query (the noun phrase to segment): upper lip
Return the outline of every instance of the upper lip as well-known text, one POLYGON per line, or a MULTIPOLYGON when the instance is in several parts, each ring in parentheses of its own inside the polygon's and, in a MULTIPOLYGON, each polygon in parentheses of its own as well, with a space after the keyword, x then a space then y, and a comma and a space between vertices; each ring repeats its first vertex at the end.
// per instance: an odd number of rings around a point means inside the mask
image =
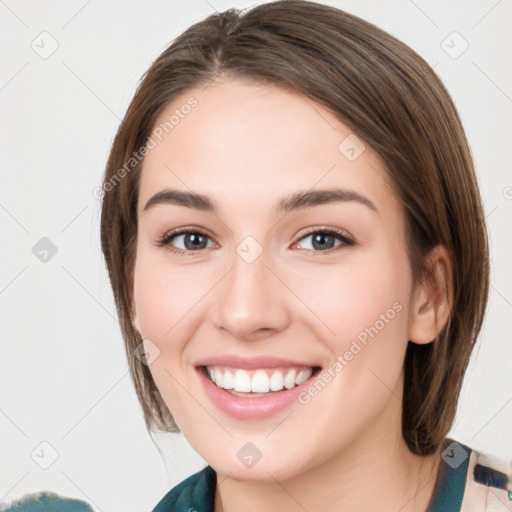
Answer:
POLYGON ((194 366, 222 366, 249 370, 252 369, 282 367, 300 367, 311 368, 319 365, 312 364, 309 362, 303 362, 269 355, 253 356, 249 357, 240 355, 230 354, 232 355, 222 355, 205 358, 197 362, 194 366))

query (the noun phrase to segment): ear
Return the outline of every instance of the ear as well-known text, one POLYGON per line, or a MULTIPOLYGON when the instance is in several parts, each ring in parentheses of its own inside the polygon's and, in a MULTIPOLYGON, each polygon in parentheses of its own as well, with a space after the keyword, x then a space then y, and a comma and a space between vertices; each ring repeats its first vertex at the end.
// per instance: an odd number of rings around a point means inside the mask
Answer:
POLYGON ((439 334, 449 319, 453 295, 453 276, 451 260, 447 251, 444 246, 439 245, 435 247, 427 257, 429 262, 432 279, 427 278, 414 290, 411 308, 411 318, 409 330, 409 340, 418 344, 426 344, 432 342, 439 334))

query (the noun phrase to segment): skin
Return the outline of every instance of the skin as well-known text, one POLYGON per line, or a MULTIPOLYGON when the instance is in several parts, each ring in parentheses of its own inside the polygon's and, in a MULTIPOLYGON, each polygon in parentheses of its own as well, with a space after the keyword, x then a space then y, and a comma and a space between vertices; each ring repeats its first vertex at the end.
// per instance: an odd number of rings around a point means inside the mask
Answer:
POLYGON ((189 90, 167 107, 155 127, 193 96, 199 104, 146 155, 140 181, 138 209, 138 235, 134 282, 134 325, 141 335, 161 351, 150 367, 154 380, 183 434, 194 448, 218 473, 215 511, 266 510, 425 511, 432 494, 439 465, 439 454, 421 458, 409 452, 402 438, 400 422, 404 356, 408 341, 430 343, 448 319, 452 267, 443 248, 433 250, 432 259, 438 278, 432 286, 414 284, 406 249, 404 214, 379 157, 369 146, 352 162, 337 147, 352 131, 323 107, 295 92, 224 77, 204 88, 189 90), (199 359, 220 354, 275 355, 329 368, 365 327, 371 326, 397 302, 402 308, 335 377, 306 405, 298 403, 269 419, 242 421, 225 415, 206 397, 194 368, 199 359), (372 201, 377 211, 355 201, 333 202, 279 214, 274 207, 280 199, 297 191, 336 188, 350 189, 372 201), (155 194, 167 188, 206 194, 220 205, 216 214, 173 204, 160 204, 144 211, 145 203, 155 194), (171 254, 169 247, 187 250, 181 235, 165 248, 156 242, 171 230, 182 226, 207 233, 208 246, 186 254, 171 254), (348 246, 336 238, 332 249, 316 249, 305 228, 338 228, 351 235, 356 244, 348 246), (235 248, 249 235, 261 246, 262 254, 250 264, 238 255, 235 248), (263 456, 251 469, 241 463, 236 453, 248 442, 252 442, 263 456))

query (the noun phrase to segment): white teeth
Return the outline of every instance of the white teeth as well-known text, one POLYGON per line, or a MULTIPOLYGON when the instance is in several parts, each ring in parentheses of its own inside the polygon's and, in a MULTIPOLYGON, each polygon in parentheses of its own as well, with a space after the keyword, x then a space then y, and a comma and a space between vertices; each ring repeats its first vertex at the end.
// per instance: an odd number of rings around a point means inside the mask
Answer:
POLYGON ((270 389, 273 391, 279 391, 283 389, 284 383, 284 379, 282 373, 279 371, 275 371, 272 375, 270 379, 270 389))
POLYGON ((253 376, 251 382, 251 388, 252 392, 261 393, 265 393, 269 391, 270 387, 269 378, 263 370, 258 370, 253 376))
POLYGON ((217 368, 215 370, 215 382, 219 387, 223 387, 223 375, 221 371, 217 368))
POLYGON ((296 370, 290 370, 287 374, 284 379, 284 386, 288 389, 292 389, 295 385, 296 370))
POLYGON ((236 371, 234 378, 234 390, 240 392, 251 392, 251 379, 248 373, 240 369, 236 371))
POLYGON ((233 374, 229 371, 224 372, 223 383, 223 388, 226 389, 233 389, 234 387, 234 378, 233 374))
POLYGON ((282 370, 276 370, 271 373, 262 369, 255 371, 252 376, 246 371, 238 368, 236 371, 222 370, 217 367, 207 367, 207 371, 210 378, 218 387, 239 392, 267 393, 270 391, 280 391, 284 389, 291 389, 297 385, 301 384, 310 378, 313 372, 312 368, 308 368, 297 372, 297 370, 293 368, 287 371, 284 376, 282 370))
POLYGON ((295 380, 295 384, 298 385, 306 381, 312 375, 312 371, 311 369, 307 369, 307 370, 300 371, 295 380))

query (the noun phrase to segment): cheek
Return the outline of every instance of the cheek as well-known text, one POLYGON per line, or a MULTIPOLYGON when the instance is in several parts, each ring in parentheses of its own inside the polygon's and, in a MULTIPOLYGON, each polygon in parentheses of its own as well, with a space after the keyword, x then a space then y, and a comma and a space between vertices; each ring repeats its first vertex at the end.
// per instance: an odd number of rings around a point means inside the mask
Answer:
POLYGON ((323 399, 315 400, 319 390, 324 388, 322 382, 303 397, 305 403, 311 402, 311 410, 316 418, 324 417, 325 423, 329 423, 327 416, 335 413, 322 410, 324 399, 340 404, 339 421, 347 422, 343 411, 359 410, 361 402, 366 405, 365 412, 357 419, 362 423, 368 422, 390 397, 391 389, 397 396, 401 392, 398 386, 408 341, 409 298, 412 282, 407 259, 405 255, 396 258, 396 254, 383 254, 379 257, 341 268, 337 272, 327 266, 324 270, 320 269, 314 276, 296 277, 300 287, 296 292, 307 298, 307 304, 320 320, 317 336, 329 350, 332 358, 324 374, 328 390, 321 392, 323 399))
POLYGON ((134 299, 138 324, 143 337, 151 339, 162 349, 177 349, 176 341, 182 338, 175 335, 182 330, 190 318, 189 314, 194 305, 205 292, 202 288, 206 287, 201 282, 193 281, 193 273, 188 270, 181 271, 177 268, 170 268, 148 255, 142 249, 135 267, 134 280, 134 299), (174 340, 173 345, 164 340, 174 340))
POLYGON ((336 268, 329 266, 320 266, 313 272, 303 272, 291 277, 294 283, 294 290, 323 325, 320 329, 325 333, 321 338, 330 340, 331 349, 337 352, 345 350, 350 341, 359 337, 362 342, 377 330, 383 343, 394 343, 406 336, 407 328, 407 314, 403 314, 408 308, 409 296, 411 288, 411 278, 408 272, 401 269, 407 268, 407 262, 402 266, 390 261, 386 265, 386 256, 379 258, 373 258, 373 264, 365 261, 336 268))

